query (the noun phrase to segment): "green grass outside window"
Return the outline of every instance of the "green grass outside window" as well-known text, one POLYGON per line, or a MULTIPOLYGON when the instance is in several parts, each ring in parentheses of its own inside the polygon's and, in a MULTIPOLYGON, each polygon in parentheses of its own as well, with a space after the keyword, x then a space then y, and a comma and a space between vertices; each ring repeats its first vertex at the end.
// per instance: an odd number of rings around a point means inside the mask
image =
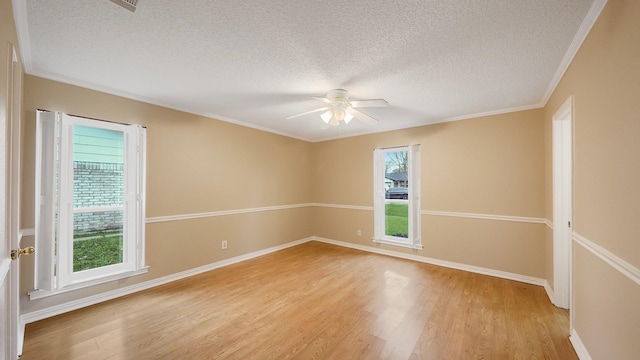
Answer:
POLYGON ((399 237, 408 238, 408 204, 390 203, 385 204, 385 234, 389 236, 394 236, 399 237))
POLYGON ((76 272, 105 266, 115 264, 122 263, 123 259, 123 250, 122 248, 123 240, 121 232, 102 232, 100 233, 86 234, 74 236, 73 255, 73 271, 76 272))

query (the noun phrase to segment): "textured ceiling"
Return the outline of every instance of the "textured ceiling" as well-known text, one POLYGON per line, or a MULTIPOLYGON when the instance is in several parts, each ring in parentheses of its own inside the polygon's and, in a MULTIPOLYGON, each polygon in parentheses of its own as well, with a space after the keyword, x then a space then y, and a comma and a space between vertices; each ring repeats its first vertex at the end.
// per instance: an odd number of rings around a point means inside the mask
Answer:
POLYGON ((130 12, 107 0, 14 0, 14 12, 27 73, 311 141, 356 135, 542 106, 559 79, 603 4, 601 0, 547 0, 422 0, 353 0, 349 1, 221 0, 139 0, 137 11, 130 12), (318 113, 292 119, 285 117, 323 106, 311 95, 321 95, 334 88, 346 88, 354 99, 385 98, 391 106, 362 110, 380 121, 374 127, 355 121, 346 125, 325 129, 318 113))

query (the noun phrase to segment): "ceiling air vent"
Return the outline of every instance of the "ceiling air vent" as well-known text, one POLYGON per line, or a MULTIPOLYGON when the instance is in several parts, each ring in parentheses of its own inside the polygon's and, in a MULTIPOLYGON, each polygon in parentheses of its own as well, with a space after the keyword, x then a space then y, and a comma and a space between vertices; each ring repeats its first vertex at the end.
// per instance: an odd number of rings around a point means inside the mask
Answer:
POLYGON ((136 10, 136 5, 138 1, 139 0, 110 0, 113 2, 123 7, 124 8, 129 10, 133 12, 136 10))

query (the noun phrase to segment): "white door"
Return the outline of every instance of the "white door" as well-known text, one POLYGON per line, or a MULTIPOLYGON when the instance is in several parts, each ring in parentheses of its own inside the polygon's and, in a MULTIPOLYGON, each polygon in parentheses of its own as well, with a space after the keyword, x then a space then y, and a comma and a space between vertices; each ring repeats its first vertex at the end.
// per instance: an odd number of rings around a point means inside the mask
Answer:
POLYGON ((552 139, 553 175, 553 239, 554 289, 554 304, 559 307, 569 309, 570 305, 571 252, 572 232, 572 137, 573 98, 569 97, 552 118, 552 139))
MULTIPOLYGON (((0 359, 10 359, 11 354, 10 349, 12 325, 11 324, 12 319, 11 292, 11 269, 12 267, 10 255, 10 243, 7 238, 5 210, 5 197, 0 198, 0 246, 2 258, 0 264, 0 320, 2 324, 2 329, 0 332, 0 359)), ((4 190, 6 178, 5 167, 6 153, 2 145, 0 152, 0 171, 1 185, 4 190)), ((0 126, 2 133, 1 137, 3 142, 6 139, 4 131, 5 119, 3 116, 0 126)))
POLYGON ((21 132, 20 128, 21 96, 21 69, 15 49, 12 44, 8 44, 7 73, 7 96, 4 116, 0 116, 0 188, 4 193, 0 200, 0 325, 0 359, 17 359, 21 350, 22 339, 23 335, 19 325, 19 260, 11 260, 11 251, 19 249, 19 229, 20 171, 20 146, 21 132))

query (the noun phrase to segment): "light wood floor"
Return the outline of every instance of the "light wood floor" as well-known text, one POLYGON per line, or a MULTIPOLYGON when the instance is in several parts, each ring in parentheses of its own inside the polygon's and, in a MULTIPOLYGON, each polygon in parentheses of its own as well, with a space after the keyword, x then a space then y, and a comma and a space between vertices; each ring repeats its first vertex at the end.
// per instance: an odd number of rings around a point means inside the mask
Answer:
POLYGON ((107 302, 27 325, 23 360, 38 359, 381 359, 578 359, 568 340, 568 312, 554 307, 541 287, 354 250, 316 242, 311 242, 271 254, 107 302))

